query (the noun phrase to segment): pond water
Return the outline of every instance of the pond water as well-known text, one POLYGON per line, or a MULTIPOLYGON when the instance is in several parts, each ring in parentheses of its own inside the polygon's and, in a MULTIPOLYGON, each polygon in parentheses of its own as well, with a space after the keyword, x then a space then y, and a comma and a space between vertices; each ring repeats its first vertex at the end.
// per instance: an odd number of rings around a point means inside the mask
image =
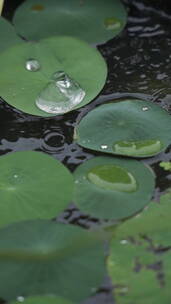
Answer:
MULTIPOLYGON (((0 142, 0 155, 15 151, 32 150, 45 152, 60 160, 72 171, 80 164, 98 154, 99 153, 82 148, 73 142, 73 134, 75 126, 85 114, 99 105, 112 100, 122 100, 126 98, 139 98, 153 102, 171 112, 171 54, 170 50, 171 44, 171 5, 165 1, 126 0, 124 1, 129 13, 128 23, 124 31, 117 37, 111 40, 106 44, 98 46, 98 48, 107 61, 109 71, 107 81, 103 90, 97 98, 88 105, 71 113, 51 118, 40 118, 24 114, 8 105, 1 98, 0 105, 0 119, 1 123, 0 142)), ((167 188, 171 186, 171 172, 165 170, 158 165, 162 161, 171 161, 171 145, 167 150, 154 157, 142 160, 153 168, 157 177, 156 187, 154 196, 157 201, 162 193, 164 193, 167 188)), ((70 208, 60 217, 60 221, 76 224, 86 228, 98 224, 98 219, 93 218, 81 213, 71 204, 70 208)), ((111 286, 110 281, 107 277, 104 283, 95 296, 83 303, 86 304, 110 304, 114 303, 111 293, 111 286)), ((10 19, 15 8, 21 1, 8 1, 5 2, 4 16, 10 19)))

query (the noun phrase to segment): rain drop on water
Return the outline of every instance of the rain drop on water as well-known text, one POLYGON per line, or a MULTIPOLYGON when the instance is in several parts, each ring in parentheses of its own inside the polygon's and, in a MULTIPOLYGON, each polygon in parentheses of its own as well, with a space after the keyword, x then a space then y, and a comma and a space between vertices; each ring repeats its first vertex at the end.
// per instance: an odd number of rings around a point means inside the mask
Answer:
POLYGON ((57 71, 59 72, 54 73, 50 81, 47 85, 40 93, 36 100, 36 103, 37 107, 45 112, 55 114, 62 114, 67 112, 73 109, 76 105, 80 104, 83 99, 85 96, 85 92, 76 81, 69 77, 66 73, 62 71, 57 71))
POLYGON ((39 70, 40 70, 40 65, 39 61, 38 61, 35 59, 28 59, 26 62, 25 67, 28 71, 35 72, 39 70))

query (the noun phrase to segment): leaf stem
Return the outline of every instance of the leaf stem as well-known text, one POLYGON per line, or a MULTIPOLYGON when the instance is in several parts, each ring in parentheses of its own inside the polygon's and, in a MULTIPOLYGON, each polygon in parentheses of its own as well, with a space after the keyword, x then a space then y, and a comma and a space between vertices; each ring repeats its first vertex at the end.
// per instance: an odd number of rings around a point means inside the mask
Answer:
POLYGON ((2 12, 4 2, 4 0, 0 0, 0 15, 2 12))

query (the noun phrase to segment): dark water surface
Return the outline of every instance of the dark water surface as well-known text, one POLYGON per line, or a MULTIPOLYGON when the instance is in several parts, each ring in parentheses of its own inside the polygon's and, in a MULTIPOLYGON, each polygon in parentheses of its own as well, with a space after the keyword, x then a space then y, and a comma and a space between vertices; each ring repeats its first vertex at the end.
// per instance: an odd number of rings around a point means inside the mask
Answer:
MULTIPOLYGON (((164 108, 171 113, 171 22, 171 2, 164 0, 152 1, 142 0, 137 1, 131 0, 124 0, 125 4, 128 9, 129 16, 127 25, 124 31, 117 37, 105 44, 97 47, 107 61, 109 71, 106 84, 100 95, 88 105, 80 109, 64 115, 51 118, 40 118, 24 114, 8 105, 1 98, 0 105, 0 154, 2 155, 10 152, 28 150, 33 150, 45 152, 60 160, 72 171, 80 164, 96 155, 102 154, 83 149, 73 142, 73 137, 74 127, 85 114, 99 105, 112 100, 122 100, 126 98, 141 98, 155 103, 164 108)), ((158 200, 161 193, 164 193, 167 188, 171 186, 171 172, 163 170, 159 165, 160 161, 171 161, 171 145, 166 151, 161 153, 155 157, 149 158, 142 161, 150 165, 157 175, 156 189, 153 197, 158 200)), ((62 221, 80 225, 86 228, 98 224, 98 220, 80 213, 73 205, 58 219, 62 221)), ((112 287, 108 278, 105 282, 97 294, 89 300, 84 302, 84 304, 114 304, 111 293, 112 287)), ((4 16, 10 19, 14 10, 22 1, 9 1, 5 2, 4 16)))

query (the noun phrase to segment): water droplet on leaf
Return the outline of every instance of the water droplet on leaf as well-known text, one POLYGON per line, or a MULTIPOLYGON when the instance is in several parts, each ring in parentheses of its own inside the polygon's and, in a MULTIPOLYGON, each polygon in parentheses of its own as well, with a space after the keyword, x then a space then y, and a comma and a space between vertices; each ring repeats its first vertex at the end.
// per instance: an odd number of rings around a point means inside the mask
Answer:
POLYGON ((113 151, 116 153, 125 155, 140 156, 152 155, 158 153, 162 150, 162 144, 160 140, 143 140, 141 141, 122 141, 114 143, 113 147, 113 151))
POLYGON ((106 145, 101 145, 102 150, 103 149, 107 149, 109 147, 106 145))
POLYGON ((126 240, 121 240, 120 243, 124 245, 128 243, 128 241, 126 240))
POLYGON ((128 291, 128 287, 125 287, 121 289, 122 294, 123 293, 127 293, 128 291))
POLYGON ((91 292, 93 293, 97 292, 97 288, 91 288, 91 292))
POLYGON ((39 70, 40 70, 40 63, 35 59, 29 59, 26 61, 26 65, 25 66, 28 71, 35 72, 39 70))
POLYGON ((121 22, 117 19, 113 17, 109 18, 106 18, 104 22, 104 24, 107 30, 115 30, 120 29, 121 26, 121 22))
POLYGON ((114 165, 101 165, 93 168, 88 172, 88 180, 97 186, 106 190, 125 192, 133 192, 137 190, 137 183, 135 179, 132 174, 125 169, 114 165))
POLYGON ((80 104, 84 97, 85 97, 85 93, 84 91, 76 81, 71 78, 65 73, 63 71, 59 71, 59 72, 54 73, 51 80, 47 85, 41 92, 36 100, 36 104, 38 108, 48 113, 61 114, 65 113, 73 109, 76 105, 80 104))
POLYGON ((24 301, 24 297, 20 296, 18 298, 17 296, 17 301, 22 302, 24 301))
POLYGON ((144 111, 148 111, 150 109, 147 107, 143 107, 142 110, 144 111))

